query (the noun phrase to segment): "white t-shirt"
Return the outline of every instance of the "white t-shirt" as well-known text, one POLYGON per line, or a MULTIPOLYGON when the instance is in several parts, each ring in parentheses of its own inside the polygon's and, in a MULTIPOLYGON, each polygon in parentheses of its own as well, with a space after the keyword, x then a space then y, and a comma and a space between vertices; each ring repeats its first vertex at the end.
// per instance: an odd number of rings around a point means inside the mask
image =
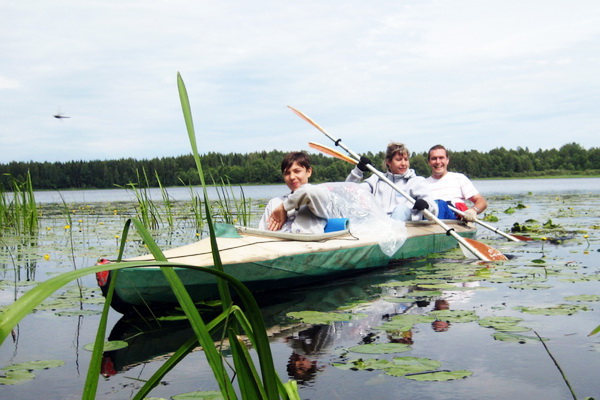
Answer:
POLYGON ((463 173, 447 172, 442 178, 436 179, 431 176, 427 178, 434 199, 440 199, 445 201, 449 201, 453 204, 460 202, 464 203, 468 199, 480 193, 463 173))

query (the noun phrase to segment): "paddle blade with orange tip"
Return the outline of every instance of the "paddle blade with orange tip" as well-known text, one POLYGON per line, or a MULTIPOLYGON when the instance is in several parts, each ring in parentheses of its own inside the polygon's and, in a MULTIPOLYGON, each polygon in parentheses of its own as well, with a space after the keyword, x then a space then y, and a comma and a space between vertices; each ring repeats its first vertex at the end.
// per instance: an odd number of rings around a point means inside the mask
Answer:
MULTIPOLYGON (((505 261, 509 259, 506 256, 498 250, 487 245, 481 242, 467 238, 463 239, 470 244, 474 248, 486 257, 490 261, 505 261)), ((469 256, 466 252, 471 253, 471 252, 459 243, 461 249, 467 258, 473 258, 473 256, 469 256)))
POLYGON ((318 150, 324 153, 347 162, 355 165, 358 164, 358 161, 336 150, 326 146, 313 142, 308 142, 309 146, 314 149, 318 150))

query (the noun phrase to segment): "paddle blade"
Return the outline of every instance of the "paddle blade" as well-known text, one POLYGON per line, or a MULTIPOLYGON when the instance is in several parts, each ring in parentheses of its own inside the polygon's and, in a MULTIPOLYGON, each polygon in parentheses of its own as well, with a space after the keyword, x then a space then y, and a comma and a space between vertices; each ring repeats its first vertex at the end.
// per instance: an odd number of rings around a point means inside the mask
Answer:
POLYGON ((317 143, 311 142, 308 143, 310 147, 322 152, 347 162, 355 165, 359 163, 354 159, 336 150, 326 146, 317 143))
MULTIPOLYGON (((490 261, 505 261, 509 259, 502 253, 500 251, 485 244, 469 238, 464 238, 466 242, 478 251, 490 261)), ((466 257, 471 258, 478 258, 466 248, 460 244, 460 247, 466 257)))
POLYGON ((289 108, 297 115, 304 120, 312 125, 323 133, 329 136, 329 134, 320 126, 313 120, 305 114, 299 110, 298 110, 291 106, 286 106, 289 108))
POLYGON ((512 234, 508 234, 511 236, 521 241, 532 241, 535 240, 531 238, 526 236, 512 234))

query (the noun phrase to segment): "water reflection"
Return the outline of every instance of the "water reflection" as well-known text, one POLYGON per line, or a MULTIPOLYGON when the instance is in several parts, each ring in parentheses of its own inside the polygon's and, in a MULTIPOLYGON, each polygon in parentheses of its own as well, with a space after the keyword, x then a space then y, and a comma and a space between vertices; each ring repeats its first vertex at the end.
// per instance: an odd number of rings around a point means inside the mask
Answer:
MULTIPOLYGON (((285 344, 288 353, 275 355, 276 359, 286 359, 286 374, 301 385, 311 385, 328 366, 327 358, 344 346, 380 342, 415 344, 412 329, 397 331, 376 330, 378 326, 398 316, 407 314, 424 315, 432 310, 449 309, 451 298, 458 302, 457 296, 463 296, 464 290, 442 292, 420 288, 414 281, 416 272, 424 267, 428 274, 435 273, 430 261, 423 260, 395 266, 326 284, 306 287, 263 295, 258 299, 271 341, 285 344), (288 316, 290 312, 301 311, 338 312, 342 310, 362 316, 348 321, 337 321, 329 323, 303 323, 288 316)), ((130 345, 123 349, 107 352, 103 364, 103 374, 108 377, 136 366, 161 359, 194 338, 194 333, 187 321, 161 321, 125 316, 115 324, 108 340, 125 340, 130 345)), ((446 320, 436 320, 431 327, 437 332, 447 331, 450 325, 446 320)))

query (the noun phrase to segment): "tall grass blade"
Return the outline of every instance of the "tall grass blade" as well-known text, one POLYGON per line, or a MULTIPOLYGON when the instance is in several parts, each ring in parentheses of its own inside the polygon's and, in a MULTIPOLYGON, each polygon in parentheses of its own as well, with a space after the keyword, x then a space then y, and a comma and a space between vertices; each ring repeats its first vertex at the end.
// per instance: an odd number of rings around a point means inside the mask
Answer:
MULTIPOLYGON (((197 147, 196 138, 191 110, 186 88, 181 76, 178 72, 177 78, 179 94, 184 118, 193 155, 203 190, 206 216, 209 229, 213 260, 215 268, 223 271, 222 264, 218 250, 210 209, 208 205, 208 195, 200 158, 197 147)), ((230 293, 226 283, 218 279, 218 290, 223 303, 223 309, 229 308, 232 302, 230 293)))

